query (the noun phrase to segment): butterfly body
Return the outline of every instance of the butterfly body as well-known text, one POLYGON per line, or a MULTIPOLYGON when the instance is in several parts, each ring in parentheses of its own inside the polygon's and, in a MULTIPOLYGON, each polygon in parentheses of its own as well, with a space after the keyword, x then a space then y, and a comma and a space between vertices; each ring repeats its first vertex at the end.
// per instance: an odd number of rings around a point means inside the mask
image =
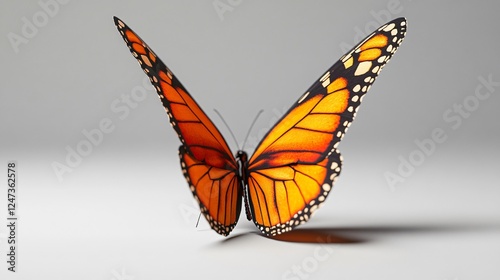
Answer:
POLYGON ((115 23, 123 38, 156 89, 172 125, 182 144, 179 149, 179 154, 182 170, 190 189, 202 212, 213 230, 225 236, 231 232, 238 221, 243 201, 247 218, 252 221, 263 234, 270 236, 286 232, 307 221, 326 199, 341 171, 342 161, 338 146, 355 116, 362 100, 383 67, 392 56, 401 43, 406 33, 406 19, 399 18, 387 23, 368 36, 323 74, 292 106, 260 142, 251 156, 240 150, 234 156, 220 132, 180 82, 144 41, 119 19, 115 17, 115 23))
POLYGON ((243 188, 243 195, 247 220, 252 220, 251 212, 249 203, 248 202, 248 188, 247 190, 248 182, 248 155, 245 151, 241 150, 238 150, 236 154, 236 158, 238 166, 238 176, 240 180, 241 184, 243 188))

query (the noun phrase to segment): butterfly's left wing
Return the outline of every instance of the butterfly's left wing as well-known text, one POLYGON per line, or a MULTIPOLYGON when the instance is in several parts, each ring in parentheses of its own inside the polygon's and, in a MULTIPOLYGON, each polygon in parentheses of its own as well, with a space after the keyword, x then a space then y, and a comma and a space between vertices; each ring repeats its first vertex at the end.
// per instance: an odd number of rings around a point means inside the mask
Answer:
POLYGON ((237 164, 224 138, 209 118, 172 72, 167 67, 145 42, 122 21, 115 17, 115 24, 130 50, 152 82, 169 117, 172 126, 177 133, 182 145, 179 150, 182 169, 194 197, 199 204, 202 212, 212 228, 221 235, 228 235, 237 223, 241 208, 242 187, 237 175, 237 164))
POLYGON ((231 151, 225 140, 217 128, 177 78, 144 41, 122 21, 116 17, 114 17, 115 24, 130 50, 139 63, 141 67, 148 76, 155 89, 156 89, 162 103, 170 119, 170 123, 176 132, 182 145, 186 147, 186 152, 192 155, 197 159, 215 167, 222 168, 237 169, 236 163, 231 151))
POLYGON ((406 19, 398 18, 384 25, 363 40, 329 69, 292 107, 265 136, 250 159, 248 170, 248 186, 245 194, 249 199, 252 217, 257 227, 266 235, 274 235, 287 231, 308 220, 311 214, 318 208, 328 195, 336 178, 340 174, 341 157, 337 147, 354 118, 364 96, 384 66, 392 56, 404 38, 406 31, 406 19))

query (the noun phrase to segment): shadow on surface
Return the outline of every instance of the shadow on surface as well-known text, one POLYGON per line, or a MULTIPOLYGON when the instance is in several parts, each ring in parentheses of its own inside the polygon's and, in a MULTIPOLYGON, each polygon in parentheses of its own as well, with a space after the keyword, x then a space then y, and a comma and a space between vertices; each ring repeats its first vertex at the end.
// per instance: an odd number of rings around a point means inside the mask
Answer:
POLYGON ((346 237, 349 235, 347 234, 338 235, 339 230, 334 228, 307 228, 303 229, 296 229, 276 236, 268 237, 270 239, 282 241, 302 243, 309 243, 332 244, 336 244, 359 243, 363 242, 365 241, 361 238, 346 237))
MULTIPOLYGON (((445 223, 437 224, 394 225, 370 225, 346 227, 304 228, 297 229, 275 236, 266 238, 279 241, 302 243, 331 244, 354 244, 374 241, 396 235, 412 236, 430 234, 452 234, 475 231, 500 230, 500 224, 496 223, 482 223, 445 223)), ((242 242, 251 235, 258 235, 265 237, 260 232, 253 231, 230 236, 221 242, 226 244, 236 242, 234 241, 242 242)))
POLYGON ((472 223, 468 224, 426 224, 404 225, 372 225, 348 227, 316 228, 312 228, 296 229, 290 232, 268 238, 275 240, 302 243, 330 243, 334 244, 355 243, 367 242, 383 238, 387 236, 400 235, 410 236, 411 235, 460 233, 470 231, 500 230, 500 224, 490 223, 472 223))

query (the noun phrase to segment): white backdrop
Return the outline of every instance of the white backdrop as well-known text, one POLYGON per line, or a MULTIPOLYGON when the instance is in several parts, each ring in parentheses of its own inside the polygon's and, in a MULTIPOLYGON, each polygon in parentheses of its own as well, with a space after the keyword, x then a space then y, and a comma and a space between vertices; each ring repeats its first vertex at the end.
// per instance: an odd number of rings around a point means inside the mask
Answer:
POLYGON ((306 279, 496 279, 500 274, 496 261, 500 258, 499 181, 499 138, 500 46, 497 2, 383 0, 379 1, 253 1, 237 0, 183 1, 101 1, 39 0, 0 3, 1 62, 0 109, 0 226, 0 261, 7 258, 9 232, 7 226, 7 161, 18 161, 17 224, 17 273, 8 272, 6 261, 0 265, 1 279, 173 279, 177 278, 306 279), (115 14, 127 23, 156 51, 213 119, 224 135, 230 135, 211 109, 220 110, 240 142, 244 138, 253 117, 260 108, 265 110, 251 134, 250 149, 283 113, 347 49, 383 23, 403 15, 409 22, 407 38, 372 88, 353 125, 339 147, 344 157, 343 171, 326 204, 286 242, 261 237, 251 223, 242 218, 233 233, 226 239, 211 231, 204 220, 195 228, 198 212, 176 159, 179 143, 156 96, 116 30, 112 18, 115 14), (100 130, 103 137, 92 138, 100 130))

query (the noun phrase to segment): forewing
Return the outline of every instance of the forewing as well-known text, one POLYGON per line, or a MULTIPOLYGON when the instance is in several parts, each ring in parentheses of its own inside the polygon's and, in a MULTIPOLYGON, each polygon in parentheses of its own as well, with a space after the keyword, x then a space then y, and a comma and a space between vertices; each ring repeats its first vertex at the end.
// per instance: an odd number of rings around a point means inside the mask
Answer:
POLYGON ((180 140, 185 147, 187 153, 194 157, 197 160, 205 163, 210 166, 221 168, 232 169, 236 168, 235 160, 224 138, 212 122, 180 82, 153 51, 147 45, 143 40, 118 18, 114 17, 115 24, 130 50, 139 63, 141 67, 151 80, 170 119, 170 123, 177 133, 180 140))
POLYGON ((382 69, 400 45, 406 33, 406 19, 398 18, 384 25, 367 37, 339 60, 316 82, 308 90, 267 134, 258 146, 254 154, 249 161, 249 197, 254 221, 264 234, 270 235, 289 230, 301 222, 305 222, 327 196, 335 177, 340 173, 341 159, 337 147, 354 118, 364 96, 382 69), (283 194, 292 191, 303 195, 287 196, 283 194), (293 201, 298 197, 304 201, 293 201), (286 214, 287 208, 291 212, 286 214), (298 169, 305 170, 299 173, 298 169))

